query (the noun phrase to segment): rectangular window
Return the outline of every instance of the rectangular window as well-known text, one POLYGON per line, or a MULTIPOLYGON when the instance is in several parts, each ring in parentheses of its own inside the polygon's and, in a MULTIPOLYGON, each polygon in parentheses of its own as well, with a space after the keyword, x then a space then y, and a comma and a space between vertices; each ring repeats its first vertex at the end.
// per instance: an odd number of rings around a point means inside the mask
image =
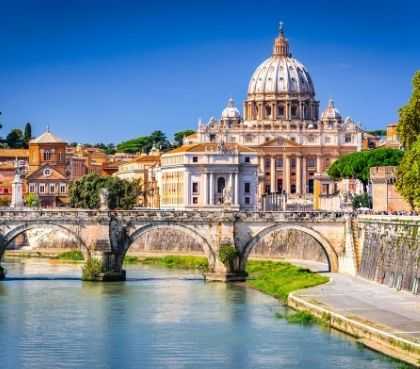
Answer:
POLYGON ((276 167, 279 168, 283 167, 283 159, 276 159, 276 167))
POLYGON ((250 197, 245 197, 245 204, 248 205, 250 204, 250 197))
POLYGON ((199 186, 198 182, 193 182, 192 185, 192 192, 195 194, 197 194, 199 190, 199 186))
POLYGON ((66 185, 64 184, 60 184, 60 193, 65 193, 66 191, 66 185))
POLYGON ((45 188, 44 184, 40 184, 39 187, 39 191, 40 193, 44 193, 45 192, 45 188))
POLYGON ((197 163, 198 161, 198 157, 197 156, 193 156, 192 161, 193 163, 197 163))
POLYGON ((270 159, 265 159, 265 166, 266 168, 270 168, 270 159))
POLYGON ((316 165, 316 160, 313 158, 309 158, 307 161, 307 166, 310 168, 314 168, 316 165))
POLYGON ((329 184, 323 184, 322 187, 322 194, 328 194, 329 192, 329 184))
POLYGON ((195 204, 198 204, 198 197, 193 197, 193 199, 192 200, 194 201, 192 201, 194 205, 195 204))
POLYGON ((245 157, 244 161, 246 162, 244 163, 250 163, 250 157, 246 156, 248 157, 245 157))
POLYGON ((244 192, 246 193, 250 193, 250 187, 251 187, 249 182, 245 182, 247 183, 244 183, 244 192))
POLYGON ((29 186, 29 192, 34 193, 35 191, 35 184, 31 183, 29 186))
POLYGON ((50 193, 54 193, 55 191, 55 185, 54 184, 50 184, 49 188, 50 186, 50 193))
POLYGON ((345 137, 345 143, 350 143, 352 142, 352 138, 351 134, 346 134, 345 137))

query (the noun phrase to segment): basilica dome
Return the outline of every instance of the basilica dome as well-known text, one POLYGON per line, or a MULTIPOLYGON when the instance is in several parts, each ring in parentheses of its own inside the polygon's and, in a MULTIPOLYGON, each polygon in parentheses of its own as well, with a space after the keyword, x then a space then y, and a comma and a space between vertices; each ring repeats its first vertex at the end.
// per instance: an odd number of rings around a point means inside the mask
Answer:
POLYGON ((308 95, 311 97, 315 96, 315 92, 311 77, 305 66, 290 55, 288 41, 285 37, 282 25, 279 36, 275 40, 272 56, 259 65, 253 74, 250 81, 248 89, 248 95, 263 94, 293 94, 308 95))
POLYGON ((235 105, 234 100, 231 98, 230 98, 227 105, 222 112, 222 119, 240 119, 241 116, 239 111, 235 105))

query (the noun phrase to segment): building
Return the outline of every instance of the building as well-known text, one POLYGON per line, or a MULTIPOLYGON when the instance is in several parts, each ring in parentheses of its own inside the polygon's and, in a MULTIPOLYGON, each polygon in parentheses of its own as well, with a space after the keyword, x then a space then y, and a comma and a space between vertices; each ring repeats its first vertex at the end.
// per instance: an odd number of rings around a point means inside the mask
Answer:
POLYGON ((66 154, 66 142, 55 135, 47 129, 43 134, 29 142, 29 160, 28 165, 29 169, 26 176, 27 188, 27 192, 36 194, 39 197, 41 206, 46 207, 64 206, 69 203, 68 193, 68 189, 71 176, 71 172, 69 169, 66 154))
POLYGON ((311 204, 314 187, 315 174, 323 174, 330 164, 341 155, 362 150, 363 132, 351 118, 343 119, 331 98, 322 114, 319 113, 319 102, 316 98, 314 83, 306 67, 291 55, 283 27, 281 27, 279 36, 274 41, 272 55, 256 68, 250 79, 246 99, 243 105, 244 116, 242 117, 231 98, 218 121, 212 117, 207 124, 200 121, 196 134, 186 137, 184 141, 187 144, 200 143, 215 143, 221 140, 229 144, 245 145, 258 153, 258 197, 270 193, 286 193, 290 202, 306 200, 311 204))
POLYGON ((370 168, 371 191, 373 210, 378 211, 410 211, 411 207, 409 204, 396 189, 395 185, 397 172, 397 167, 393 166, 386 166, 382 167, 374 167, 370 168))
POLYGON ((232 143, 224 144, 222 140, 220 143, 205 143, 184 145, 162 155, 159 179, 160 197, 160 208, 190 209, 197 208, 206 209, 218 209, 222 208, 237 209, 255 209, 257 205, 257 152, 247 147, 232 143))
POLYGON ((118 171, 113 174, 113 175, 125 180, 134 181, 138 181, 141 189, 141 193, 138 200, 138 206, 152 208, 159 208, 159 191, 157 178, 160 166, 160 153, 158 150, 154 150, 148 154, 143 154, 136 158, 126 162, 121 163, 118 167, 118 171))

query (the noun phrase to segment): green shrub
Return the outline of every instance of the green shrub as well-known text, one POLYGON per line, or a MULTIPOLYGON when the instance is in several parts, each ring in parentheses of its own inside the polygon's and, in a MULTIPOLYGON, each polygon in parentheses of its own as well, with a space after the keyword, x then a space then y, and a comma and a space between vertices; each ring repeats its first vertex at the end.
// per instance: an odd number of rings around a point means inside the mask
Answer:
POLYGON ((142 260, 139 259, 139 262, 146 265, 155 265, 164 267, 168 268, 181 269, 193 269, 203 271, 208 271, 208 262, 207 258, 198 256, 179 256, 169 255, 171 256, 157 257, 147 257, 142 260))
POLYGON ((371 206, 370 207, 371 202, 368 193, 362 193, 364 194, 355 195, 353 199, 352 198, 352 203, 353 209, 364 208, 370 208, 371 206))
POLYGON ((5 277, 6 273, 5 267, 4 269, 0 264, 0 278, 1 278, 5 277))
POLYGON ((37 194, 35 193, 28 193, 26 196, 25 201, 25 205, 31 208, 35 208, 40 206, 40 200, 37 194))
POLYGON ((62 260, 66 260, 79 261, 84 260, 84 258, 82 252, 79 250, 70 250, 72 251, 67 251, 62 253, 57 256, 57 259, 62 260))
POLYGON ((124 258, 124 259, 123 263, 126 264, 136 264, 140 262, 139 258, 135 256, 130 255, 126 255, 124 258))
POLYGON ((219 253, 219 258, 222 263, 226 266, 228 266, 232 267, 234 261, 237 256, 239 256, 239 252, 238 251, 234 246, 229 243, 225 243, 220 246, 219 253))
POLYGON ((261 261, 249 261, 247 264, 247 271, 250 276, 250 278, 247 283, 251 286, 267 294, 284 301, 287 299, 289 293, 298 290, 319 285, 327 282, 329 279, 325 276, 312 272, 307 269, 301 268, 285 262, 261 261))
POLYGON ((89 258, 85 264, 82 269, 82 280, 89 281, 91 281, 96 280, 97 276, 102 272, 102 264, 100 260, 95 258, 89 258))

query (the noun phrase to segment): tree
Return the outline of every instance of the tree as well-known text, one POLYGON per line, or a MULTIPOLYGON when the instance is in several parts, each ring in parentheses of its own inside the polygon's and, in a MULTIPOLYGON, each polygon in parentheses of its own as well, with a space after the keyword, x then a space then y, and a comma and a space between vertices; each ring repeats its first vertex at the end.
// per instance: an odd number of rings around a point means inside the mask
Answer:
POLYGON ((26 206, 30 207, 31 208, 39 207, 40 205, 40 201, 38 195, 34 193, 29 193, 26 195, 25 202, 26 206))
POLYGON ((337 160, 328 168, 327 172, 329 176, 336 180, 339 180, 345 178, 353 178, 358 179, 362 182, 365 192, 366 192, 369 179, 369 171, 371 167, 380 166, 397 166, 401 161, 403 154, 401 150, 386 148, 380 148, 371 150, 352 153, 341 157, 337 160))
POLYGON ((420 136, 415 143, 406 151, 398 169, 398 174, 396 186, 401 195, 406 199, 413 208, 420 208, 420 136))
POLYGON ((24 139, 22 131, 19 129, 12 129, 8 135, 7 134, 6 141, 7 143, 10 148, 23 148, 24 146, 24 139))
POLYGON ((78 180, 72 182, 69 189, 71 206, 79 208, 89 208, 91 209, 98 208, 100 204, 99 197, 99 190, 103 188, 107 189, 109 194, 108 199, 108 206, 112 209, 118 208, 127 209, 131 209, 136 205, 137 199, 141 192, 139 182, 123 180, 117 177, 102 177, 94 173, 83 176, 83 177, 78 180))
POLYGON ((407 149, 415 142, 420 134, 420 70, 415 73, 412 81, 413 89, 411 97, 407 104, 399 109, 399 122, 397 127, 397 131, 399 135, 402 146, 407 149))
POLYGON ((178 147, 182 145, 184 137, 191 135, 195 133, 195 131, 190 129, 188 129, 186 130, 180 131, 175 133, 174 135, 174 139, 175 147, 178 147))
POLYGON ((23 138, 26 149, 27 148, 29 144, 29 142, 32 138, 32 132, 31 123, 28 122, 25 124, 23 138))
POLYGON ((162 131, 155 131, 149 136, 141 136, 130 140, 124 141, 117 145, 117 152, 133 153, 144 152, 149 152, 154 146, 161 150, 166 150, 171 147, 170 143, 162 131))

